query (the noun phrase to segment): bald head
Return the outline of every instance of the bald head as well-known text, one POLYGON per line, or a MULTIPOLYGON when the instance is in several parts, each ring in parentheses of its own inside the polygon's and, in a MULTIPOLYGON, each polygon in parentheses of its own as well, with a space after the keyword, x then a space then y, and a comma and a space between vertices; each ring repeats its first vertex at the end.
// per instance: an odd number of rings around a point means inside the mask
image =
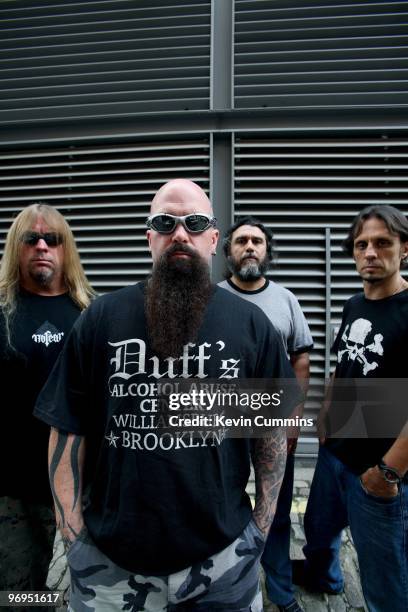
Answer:
POLYGON ((151 206, 151 213, 155 214, 159 212, 165 212, 172 213, 173 209, 186 208, 190 209, 185 214, 196 212, 200 212, 212 214, 212 207, 209 199, 201 187, 192 181, 187 179, 173 179, 162 186, 157 192, 153 199, 151 206))
MULTIPOLYGON (((156 194, 151 205, 151 214, 165 214, 182 217, 193 214, 200 214, 213 215, 210 201, 202 188, 192 181, 185 179, 174 179, 163 185, 156 194)), ((174 244, 183 244, 199 254, 207 262, 214 255, 219 233, 217 229, 210 225, 206 230, 196 233, 189 232, 182 223, 177 223, 175 229, 170 233, 159 233, 152 228, 147 230, 147 236, 153 259, 156 262, 166 250, 174 244)), ((186 259, 185 252, 178 255, 186 259)))

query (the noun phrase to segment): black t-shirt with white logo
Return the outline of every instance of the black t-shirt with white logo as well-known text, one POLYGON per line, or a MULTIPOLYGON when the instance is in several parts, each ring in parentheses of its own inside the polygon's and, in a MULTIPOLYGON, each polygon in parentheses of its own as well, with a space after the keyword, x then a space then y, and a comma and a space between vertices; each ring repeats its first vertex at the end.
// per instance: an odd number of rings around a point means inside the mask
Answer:
POLYGON ((399 430, 399 424, 403 425, 408 415, 404 386, 398 383, 403 379, 407 379, 408 367, 407 355, 408 339, 408 290, 386 298, 377 300, 367 299, 363 293, 353 296, 345 305, 340 329, 333 346, 333 351, 337 354, 336 379, 340 380, 339 387, 335 386, 330 418, 340 427, 344 423, 350 418, 354 418, 353 431, 359 431, 359 426, 365 437, 344 439, 332 438, 327 440, 326 445, 338 458, 356 473, 360 474, 378 462, 392 445, 399 430), (376 388, 369 380, 378 379, 376 388), (369 402, 365 405, 364 397, 369 398, 369 402), (355 381, 349 385, 346 380, 355 381), (355 401, 353 406, 353 398, 360 398, 355 401))
MULTIPOLYGON (((63 430, 86 436, 86 472, 90 479, 89 503, 84 512, 86 525, 97 546, 118 565, 130 571, 154 575, 167 575, 204 560, 227 546, 241 533, 251 517, 251 503, 245 491, 250 469, 249 452, 250 440, 225 438, 221 428, 214 433, 203 430, 192 435, 176 426, 172 431, 161 432, 156 406, 159 382, 216 379, 227 384, 237 378, 293 378, 293 373, 278 335, 261 310, 220 288, 215 288, 196 341, 186 345, 180 358, 159 359, 150 349, 146 332, 143 285, 139 284, 99 298, 78 320, 55 368, 37 403, 35 414, 49 424, 63 430)), ((289 401, 280 414, 289 414, 295 405, 289 401)))
POLYGON ((7 495, 24 499, 29 499, 51 503, 51 495, 48 479, 47 455, 49 432, 49 427, 34 418, 32 414, 36 399, 50 372, 75 321, 80 313, 80 309, 67 294, 55 296, 40 296, 20 289, 17 301, 17 307, 10 319, 11 339, 11 347, 8 342, 3 315, 0 311, 0 377, 2 393, 2 442, 0 446, 1 467, 0 476, 0 495, 7 495))

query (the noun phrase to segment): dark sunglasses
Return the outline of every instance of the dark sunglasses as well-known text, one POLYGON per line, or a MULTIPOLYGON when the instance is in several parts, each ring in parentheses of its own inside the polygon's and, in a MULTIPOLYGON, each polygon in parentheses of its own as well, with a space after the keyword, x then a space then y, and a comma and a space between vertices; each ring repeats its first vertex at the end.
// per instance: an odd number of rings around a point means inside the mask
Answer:
POLYGON ((216 218, 203 213, 194 213, 183 216, 179 216, 162 213, 158 213, 147 218, 146 223, 148 228, 156 231, 162 234, 170 234, 175 230, 178 223, 181 223, 189 233, 202 233, 210 227, 216 227, 216 218))
POLYGON ((61 244, 63 241, 62 235, 58 233, 54 232, 45 233, 43 234, 35 232, 25 232, 22 236, 21 241, 25 244, 31 246, 35 246, 40 239, 44 240, 49 247, 55 247, 61 244))

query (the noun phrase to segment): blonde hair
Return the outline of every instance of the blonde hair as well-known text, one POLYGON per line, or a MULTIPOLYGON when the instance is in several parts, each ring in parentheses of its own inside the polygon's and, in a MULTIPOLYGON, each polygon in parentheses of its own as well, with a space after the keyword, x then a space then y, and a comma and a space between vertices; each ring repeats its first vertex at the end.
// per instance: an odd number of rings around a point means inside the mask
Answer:
POLYGON ((23 234, 30 229, 40 215, 47 225, 62 236, 62 243, 64 250, 63 272, 65 285, 72 300, 83 310, 90 304, 91 299, 95 296, 95 292, 86 278, 72 232, 66 220, 55 208, 43 203, 36 203, 27 207, 17 215, 12 224, 8 233, 3 256, 0 265, 0 305, 3 311, 8 329, 9 318, 15 309, 19 287, 20 275, 19 263, 23 234))

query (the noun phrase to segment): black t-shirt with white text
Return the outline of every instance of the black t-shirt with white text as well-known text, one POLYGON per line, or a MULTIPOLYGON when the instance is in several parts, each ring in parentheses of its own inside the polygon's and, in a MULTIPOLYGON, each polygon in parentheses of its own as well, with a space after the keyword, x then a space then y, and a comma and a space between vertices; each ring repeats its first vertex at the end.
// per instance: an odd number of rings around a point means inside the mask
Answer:
MULTIPOLYGON (((408 290, 386 298, 377 300, 367 299, 362 292, 354 296, 346 303, 343 313, 342 323, 332 349, 337 355, 337 364, 335 372, 335 380, 344 379, 361 379, 355 383, 361 385, 362 379, 391 379, 383 383, 386 387, 378 399, 382 401, 364 406, 364 402, 360 402, 361 417, 365 422, 368 438, 351 438, 347 439, 327 438, 326 445, 331 452, 357 474, 361 474, 369 467, 376 465, 395 441, 395 437, 385 437, 389 422, 396 414, 401 420, 401 428, 408 416, 406 405, 407 397, 397 398, 394 392, 392 379, 407 379, 408 369, 407 357, 408 335, 408 290), (369 435, 375 424, 377 438, 369 435), (388 392, 391 404, 383 401, 388 392)), ((336 403, 347 406, 346 400, 348 393, 352 399, 353 391, 353 384, 341 386, 340 380, 340 387, 335 388, 331 411, 336 412, 336 403)), ((370 390, 369 382, 366 389, 370 390)))
MULTIPOLYGON (((236 378, 294 378, 293 373, 277 333, 260 309, 222 289, 215 287, 196 341, 185 345, 183 355, 177 359, 160 359, 152 353, 147 338, 144 310, 144 284, 138 284, 104 296, 95 301, 75 325, 58 363, 38 401, 35 414, 50 425, 86 437, 86 472, 90 479, 89 503, 84 512, 85 523, 96 545, 114 562, 129 571, 153 575, 167 575, 204 560, 229 545, 243 531, 251 516, 251 504, 245 490, 250 470, 249 452, 251 440, 226 438, 214 434, 194 436, 159 432, 155 407, 159 380, 218 379, 227 383, 236 378)), ((287 404, 285 414, 289 414, 295 406, 287 404)))
POLYGON ((80 309, 67 294, 55 296, 42 296, 20 289, 17 299, 17 306, 10 319, 11 345, 8 343, 3 314, 0 310, 0 377, 2 393, 2 428, 0 494, 23 499, 29 499, 51 503, 52 501, 48 479, 48 467, 47 462, 49 427, 35 419, 32 414, 36 399, 50 372, 75 321, 80 313, 80 309))

